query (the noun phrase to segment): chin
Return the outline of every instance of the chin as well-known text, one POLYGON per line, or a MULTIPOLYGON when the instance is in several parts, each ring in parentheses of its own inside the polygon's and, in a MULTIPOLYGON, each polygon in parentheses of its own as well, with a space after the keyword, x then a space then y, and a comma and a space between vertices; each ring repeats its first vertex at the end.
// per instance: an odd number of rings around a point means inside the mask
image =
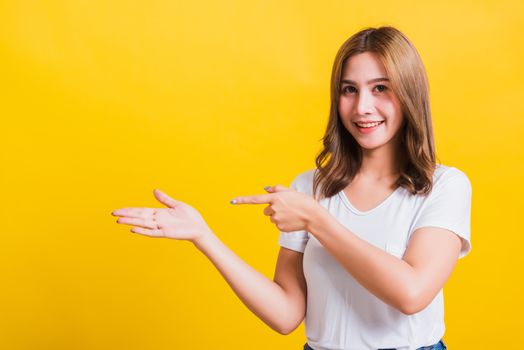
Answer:
POLYGON ((377 145, 373 146, 369 145, 360 145, 360 146, 363 151, 370 151, 378 149, 383 145, 377 145))
POLYGON ((364 143, 359 143, 359 145, 362 149, 363 150, 373 150, 378 149, 386 145, 388 143, 380 142, 368 142, 364 143))

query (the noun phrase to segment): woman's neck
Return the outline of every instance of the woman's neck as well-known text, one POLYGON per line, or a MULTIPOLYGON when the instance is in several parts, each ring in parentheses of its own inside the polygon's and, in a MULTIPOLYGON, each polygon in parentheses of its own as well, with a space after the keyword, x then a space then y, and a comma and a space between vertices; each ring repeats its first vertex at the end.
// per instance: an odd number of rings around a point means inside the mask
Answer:
POLYGON ((396 150, 391 147, 384 147, 373 150, 363 150, 362 164, 359 170, 359 175, 370 180, 381 182, 382 181, 391 181, 399 177, 404 165, 404 160, 399 149, 396 150))

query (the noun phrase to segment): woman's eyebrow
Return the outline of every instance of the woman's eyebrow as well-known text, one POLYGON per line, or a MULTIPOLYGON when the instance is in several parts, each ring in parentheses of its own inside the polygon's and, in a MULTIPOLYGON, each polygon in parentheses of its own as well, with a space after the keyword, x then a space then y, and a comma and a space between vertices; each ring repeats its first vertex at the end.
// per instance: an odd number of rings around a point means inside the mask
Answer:
MULTIPOLYGON (((379 78, 375 78, 368 81, 367 84, 369 84, 382 81, 389 81, 389 79, 385 77, 381 77, 379 78)), ((346 83, 356 85, 358 84, 354 81, 348 79, 344 79, 343 81, 342 79, 342 83, 346 83)))

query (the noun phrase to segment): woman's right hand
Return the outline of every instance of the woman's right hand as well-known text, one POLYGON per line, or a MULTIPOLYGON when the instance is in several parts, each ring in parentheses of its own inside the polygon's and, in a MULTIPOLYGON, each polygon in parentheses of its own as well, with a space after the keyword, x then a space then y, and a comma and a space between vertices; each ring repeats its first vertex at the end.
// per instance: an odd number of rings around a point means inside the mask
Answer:
POLYGON ((152 237, 162 237, 181 240, 188 240, 194 243, 213 234, 213 233, 203 218, 197 210, 187 204, 176 200, 156 188, 153 193, 157 200, 169 208, 123 208, 115 210, 111 214, 115 216, 120 216, 116 223, 133 225, 132 232, 152 237))

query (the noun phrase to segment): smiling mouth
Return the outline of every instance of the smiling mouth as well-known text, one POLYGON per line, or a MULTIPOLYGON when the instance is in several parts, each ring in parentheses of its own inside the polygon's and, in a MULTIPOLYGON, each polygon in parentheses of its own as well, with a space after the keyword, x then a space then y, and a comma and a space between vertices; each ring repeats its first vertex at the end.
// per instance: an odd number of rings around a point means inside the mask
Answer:
POLYGON ((367 123, 353 123, 360 129, 371 129, 380 125, 385 122, 383 121, 379 122, 367 123))

